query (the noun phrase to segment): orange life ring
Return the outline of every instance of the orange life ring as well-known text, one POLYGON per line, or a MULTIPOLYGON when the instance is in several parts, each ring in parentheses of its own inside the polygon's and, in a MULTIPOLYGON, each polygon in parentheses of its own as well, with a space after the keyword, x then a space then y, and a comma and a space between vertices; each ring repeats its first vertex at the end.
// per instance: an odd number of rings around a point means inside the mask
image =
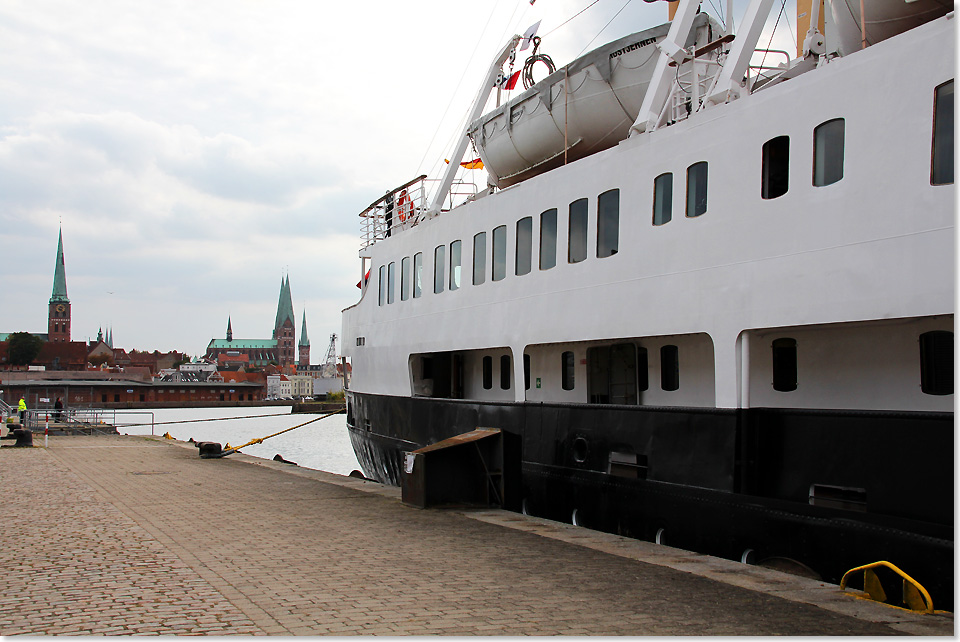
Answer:
POLYGON ((405 189, 399 193, 398 202, 398 206, 399 216, 401 223, 405 222, 408 215, 412 215, 412 203, 405 189))

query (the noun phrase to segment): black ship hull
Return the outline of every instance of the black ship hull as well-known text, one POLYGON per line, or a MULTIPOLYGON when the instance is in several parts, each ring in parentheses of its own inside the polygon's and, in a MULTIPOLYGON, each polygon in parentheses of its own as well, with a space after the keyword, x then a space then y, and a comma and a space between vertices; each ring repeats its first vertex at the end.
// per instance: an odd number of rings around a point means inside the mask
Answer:
POLYGON ((953 610, 953 414, 750 409, 734 410, 597 405, 485 402, 349 393, 348 426, 352 443, 366 477, 400 486, 403 454, 478 427, 494 427, 518 435, 521 443, 522 510, 528 514, 734 560, 764 563, 779 561, 808 568, 825 581, 838 583, 846 570, 882 559, 896 564, 930 591, 937 608, 953 610))

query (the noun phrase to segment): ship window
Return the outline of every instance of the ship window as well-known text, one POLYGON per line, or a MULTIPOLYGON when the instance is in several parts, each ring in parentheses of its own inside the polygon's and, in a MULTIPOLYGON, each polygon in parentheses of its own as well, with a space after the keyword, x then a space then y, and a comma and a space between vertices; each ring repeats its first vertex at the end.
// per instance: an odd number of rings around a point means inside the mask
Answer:
POLYGON ((388 266, 387 291, 387 303, 390 304, 394 303, 395 297, 395 290, 396 268, 395 262, 391 262, 388 266))
POLYGON ((482 362, 482 384, 484 389, 488 390, 492 388, 492 356, 484 356, 482 362))
POLYGON ((540 217, 540 243, 539 266, 540 270, 548 270, 556 265, 557 222, 557 209, 553 208, 542 213, 540 217))
POLYGON ((532 217, 524 217, 517 222, 516 229, 516 260, 515 271, 516 275, 525 275, 531 271, 532 253, 532 217))
POLYGON ((679 389, 679 360, 678 347, 675 345, 665 345, 660 347, 661 371, 661 388, 665 391, 675 391, 679 389))
POLYGON ((478 285, 485 282, 486 232, 480 232, 474 236, 473 253, 473 284, 478 285))
POLYGON ((409 299, 410 293, 410 275, 411 261, 410 257, 403 257, 401 264, 401 301, 405 301, 409 299))
POLYGON ((602 258, 614 255, 618 252, 619 228, 619 189, 613 189, 599 195, 598 200, 597 231, 597 257, 602 258))
POLYGON ((386 301, 386 288, 387 284, 386 279, 386 266, 380 266, 378 272, 379 279, 378 280, 378 304, 381 306, 385 305, 386 301))
POLYGON ((938 86, 935 91, 935 101, 933 133, 931 183, 935 185, 950 184, 954 183, 954 80, 938 86))
POLYGON ((524 353, 523 357, 524 369, 524 374, 525 390, 530 390, 531 368, 531 364, 530 355, 524 353))
POLYGON ((648 353, 646 348, 642 347, 637 347, 637 380, 638 390, 642 392, 648 390, 649 386, 648 361, 648 353))
POLYGON ((814 153, 813 186, 825 186, 837 182, 843 178, 844 148, 844 134, 845 124, 844 119, 840 118, 824 122, 814 129, 814 153))
POLYGON ((450 277, 449 288, 452 292, 460 287, 461 277, 461 250, 462 244, 460 240, 450 243, 450 277))
POLYGON ((669 222, 672 218, 672 173, 665 173, 658 176, 654 181, 653 212, 653 225, 662 225, 669 222))
POLYGON ((423 264, 422 253, 416 253, 413 258, 413 298, 418 298, 421 296, 422 288, 422 272, 423 264))
POLYGON ((561 381, 563 390, 573 390, 575 386, 575 364, 574 353, 571 351, 564 351, 561 356, 561 381))
POLYGON ((584 198, 577 200, 570 204, 569 209, 568 261, 570 263, 580 262, 587 258, 588 199, 584 198))
POLYGON ((797 345, 796 340, 789 338, 782 338, 772 341, 773 373, 773 389, 782 392, 789 392, 797 389, 798 379, 797 345))
POLYGON ((507 226, 499 226, 493 230, 492 247, 493 258, 492 259, 492 280, 497 281, 505 279, 506 273, 507 226))
POLYGON ((500 359, 500 387, 504 390, 509 390, 511 381, 511 359, 509 355, 502 355, 500 359))
POLYGON ((707 208, 707 187, 708 165, 706 161, 702 161, 690 165, 687 169, 687 185, 686 206, 685 217, 698 217, 705 213, 707 208))
POLYGON ((921 387, 922 392, 931 395, 949 395, 954 393, 954 365, 953 361, 954 345, 954 337, 952 332, 946 331, 932 331, 921 334, 919 340, 920 345, 921 387))
POLYGON ((434 267, 434 293, 442 293, 444 290, 445 246, 441 245, 435 248, 434 267))
POLYGON ((761 193, 763 199, 772 199, 782 196, 788 191, 789 173, 789 136, 780 136, 767 141, 762 148, 762 186, 761 193))

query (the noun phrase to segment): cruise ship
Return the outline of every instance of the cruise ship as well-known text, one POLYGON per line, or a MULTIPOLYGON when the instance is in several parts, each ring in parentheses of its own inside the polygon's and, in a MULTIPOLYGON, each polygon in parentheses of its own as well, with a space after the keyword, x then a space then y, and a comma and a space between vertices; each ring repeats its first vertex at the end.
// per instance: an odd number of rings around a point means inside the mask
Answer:
POLYGON ((892 562, 924 586, 942 606, 953 602, 955 213, 954 162, 955 13, 948 1, 875 1, 831 0, 803 8, 800 55, 757 51, 764 23, 781 8, 771 0, 751 0, 736 31, 694 0, 681 0, 670 22, 609 43, 550 73, 501 105, 488 105, 525 39, 515 35, 493 59, 444 177, 421 176, 390 190, 361 212, 360 300, 343 311, 343 352, 353 366, 347 394, 349 435, 366 477, 402 485, 406 454, 478 428, 500 429, 520 444, 515 466, 520 488, 501 503, 524 513, 726 558, 789 569, 838 584, 845 571, 880 559, 892 562), (454 177, 471 144, 487 170, 487 186, 465 194, 454 177))

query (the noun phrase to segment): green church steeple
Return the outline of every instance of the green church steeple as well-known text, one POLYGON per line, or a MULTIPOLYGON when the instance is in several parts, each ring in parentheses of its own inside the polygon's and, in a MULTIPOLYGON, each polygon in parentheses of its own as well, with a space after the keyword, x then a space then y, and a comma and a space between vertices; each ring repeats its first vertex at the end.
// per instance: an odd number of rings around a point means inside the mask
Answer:
POLYGON ((297 346, 304 347, 309 347, 310 345, 307 333, 306 318, 306 312, 303 313, 302 322, 301 336, 297 346))
POLYGON ((295 320, 289 278, 288 274, 282 281, 275 325, 274 336, 277 337, 277 332, 282 325, 289 319, 292 326, 295 328, 295 320))
POLYGON ((59 235, 58 247, 55 270, 52 294, 49 303, 69 303, 69 299, 67 293, 64 256, 63 251, 62 228, 59 235))

